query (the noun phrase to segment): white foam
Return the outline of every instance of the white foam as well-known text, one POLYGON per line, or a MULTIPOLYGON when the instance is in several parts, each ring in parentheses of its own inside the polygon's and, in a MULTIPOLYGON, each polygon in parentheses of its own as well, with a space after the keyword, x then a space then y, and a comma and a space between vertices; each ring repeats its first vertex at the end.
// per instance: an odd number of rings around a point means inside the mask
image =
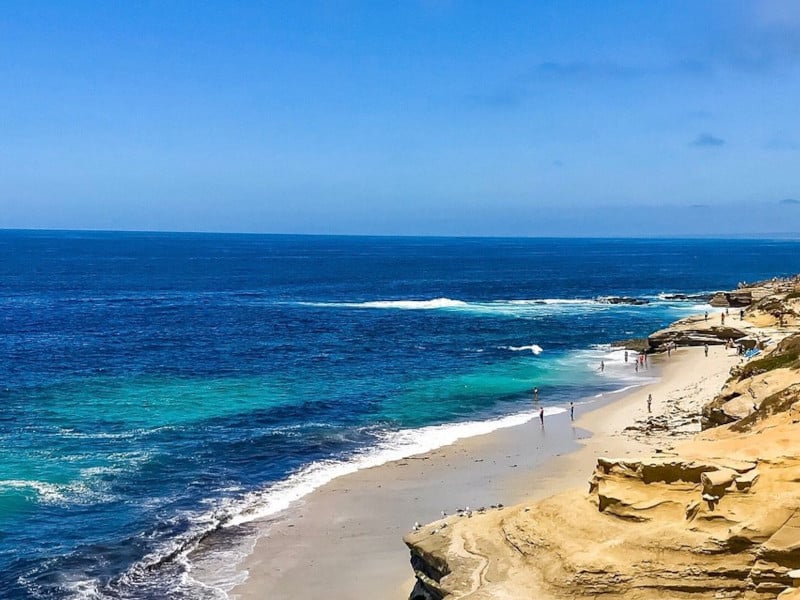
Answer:
POLYGON ((537 317, 557 313, 569 313, 591 311, 628 310, 650 309, 657 307, 683 312, 703 310, 704 305, 688 303, 684 301, 669 301, 652 295, 650 304, 639 305, 611 303, 600 298, 556 298, 522 299, 500 299, 481 301, 466 301, 444 297, 439 297, 431 299, 381 300, 358 302, 298 302, 293 304, 325 308, 380 309, 405 310, 440 310, 453 311, 469 314, 517 318, 537 317))
POLYGON ((530 344, 532 345, 520 346, 503 346, 500 348, 509 350, 515 352, 525 351, 529 351, 535 355, 540 355, 543 351, 542 347, 536 344, 530 344))
MULTIPOLYGON (((373 450, 360 453, 348 460, 329 460, 315 462, 291 475, 285 480, 275 484, 262 491, 251 493, 223 508, 230 516, 222 525, 227 527, 274 515, 286 509, 293 503, 334 479, 361 470, 430 451, 453 443, 460 439, 482 435, 499 429, 520 425, 534 418, 539 413, 525 412, 491 420, 432 426, 389 433, 373 450)), ((544 413, 548 416, 565 412, 563 407, 547 407, 544 413)))
POLYGON ((446 308, 466 307, 468 304, 462 301, 445 298, 436 298, 428 300, 389 300, 358 302, 335 302, 331 303, 323 302, 301 302, 302 305, 324 307, 360 308, 373 309, 428 310, 446 308))
POLYGON ((66 497, 63 490, 63 487, 56 484, 34 480, 0 480, 0 489, 5 488, 23 490, 27 489, 36 492, 37 499, 49 503, 63 502, 66 497))
MULTIPOLYGON (((203 576, 199 582, 192 574, 194 567, 187 557, 197 546, 204 534, 217 529, 235 526, 272 516, 288 508, 295 502, 336 478, 361 470, 430 451, 461 439, 489 433, 498 429, 521 425, 538 416, 538 412, 525 412, 495 419, 434 426, 390 432, 371 450, 365 450, 347 460, 326 460, 313 463, 292 474, 286 479, 258 492, 251 492, 238 499, 223 501, 215 508, 201 513, 185 513, 172 519, 187 519, 194 525, 190 530, 174 538, 130 567, 119 579, 119 584, 135 586, 140 577, 148 577, 153 567, 167 560, 174 559, 184 567, 183 579, 215 592, 223 598, 247 574, 237 570, 226 571, 224 576, 212 582, 203 576)), ((76 582, 83 592, 91 593, 96 589, 94 580, 76 582)), ((566 412, 564 407, 545 407, 544 414, 548 416, 566 412)), ((242 559, 234 551, 228 558, 242 559)), ((91 599, 95 596, 82 594, 78 597, 91 599)))
POLYGON ((76 581, 66 581, 61 584, 68 592, 73 599, 80 600, 99 600, 103 598, 103 596, 97 586, 97 580, 78 580, 76 581))
POLYGON ((106 492, 108 484, 92 475, 88 480, 81 479, 65 483, 53 483, 34 480, 0 480, 0 489, 7 488, 22 490, 26 489, 35 492, 37 502, 44 504, 55 504, 88 505, 112 500, 115 497, 106 492))

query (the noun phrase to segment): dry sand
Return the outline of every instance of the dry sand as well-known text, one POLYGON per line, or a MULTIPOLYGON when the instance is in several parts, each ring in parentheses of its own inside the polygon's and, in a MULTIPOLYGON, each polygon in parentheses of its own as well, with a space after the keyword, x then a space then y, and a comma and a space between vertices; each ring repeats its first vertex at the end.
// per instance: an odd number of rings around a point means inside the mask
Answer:
MULTIPOLYGON (((408 551, 400 538, 417 522, 424 523, 439 519, 442 510, 452 513, 455 509, 532 501, 587 484, 599 455, 623 456, 640 451, 643 445, 670 446, 675 439, 669 433, 632 435, 623 429, 647 418, 646 395, 653 394, 652 415, 701 406, 716 394, 739 357, 716 345, 705 359, 702 348, 687 348, 656 358, 661 377, 653 383, 591 404, 576 404, 576 421, 572 424, 567 413, 547 417, 544 429, 538 421, 467 439, 429 453, 368 469, 333 480, 269 522, 257 523, 259 538, 254 549, 242 566, 248 573, 247 581, 233 589, 229 596, 243 600, 282 599, 310 600, 324 597, 334 600, 367 596, 396 600, 407 598, 413 584, 408 551)), ((699 432, 699 421, 688 428, 699 432)))

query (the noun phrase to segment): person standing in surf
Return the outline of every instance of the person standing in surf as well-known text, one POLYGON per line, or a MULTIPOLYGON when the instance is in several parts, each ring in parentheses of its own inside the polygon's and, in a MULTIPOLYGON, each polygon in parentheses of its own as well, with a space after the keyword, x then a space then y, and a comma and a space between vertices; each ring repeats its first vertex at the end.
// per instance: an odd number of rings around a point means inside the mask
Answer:
POLYGON ((539 414, 541 425, 544 426, 544 408, 542 407, 540 407, 539 414))
POLYGON ((533 396, 534 404, 538 404, 539 396, 539 392, 538 387, 535 387, 533 391, 533 396))

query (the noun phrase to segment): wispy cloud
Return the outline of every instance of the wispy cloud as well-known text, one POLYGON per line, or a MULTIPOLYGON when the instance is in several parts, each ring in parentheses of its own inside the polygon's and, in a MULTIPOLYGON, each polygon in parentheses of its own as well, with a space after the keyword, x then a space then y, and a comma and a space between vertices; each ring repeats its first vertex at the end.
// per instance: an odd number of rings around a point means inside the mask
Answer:
POLYGON ((690 146, 697 147, 719 147, 725 145, 725 140, 721 138, 715 136, 709 133, 700 133, 690 144, 690 146))
POLYGON ((800 205, 800 200, 792 198, 788 198, 781 200, 779 203, 783 205, 800 205))

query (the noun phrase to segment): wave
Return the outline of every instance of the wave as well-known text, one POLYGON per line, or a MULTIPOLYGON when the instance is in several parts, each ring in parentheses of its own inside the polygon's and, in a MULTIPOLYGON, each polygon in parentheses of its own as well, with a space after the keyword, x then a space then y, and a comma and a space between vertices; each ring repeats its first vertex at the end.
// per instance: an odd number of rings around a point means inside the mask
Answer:
POLYGON ((543 348, 535 343, 530 345, 522 346, 502 346, 499 348, 515 352, 525 351, 529 351, 535 355, 539 355, 543 352, 543 348))
POLYGON ((0 489, 10 489, 27 491, 31 491, 35 493, 38 500, 48 503, 55 503, 64 502, 66 495, 63 486, 46 482, 34 480, 0 480, 0 489))
MULTIPOLYGON (((185 513, 177 517, 185 519, 192 523, 190 530, 168 540, 158 548, 132 565, 118 578, 117 585, 135 588, 138 583, 151 578, 154 569, 173 561, 183 566, 185 571, 181 585, 185 585, 191 577, 192 564, 189 557, 201 541, 212 532, 242 525, 252 521, 271 517, 285 510, 299 500, 335 479, 355 472, 437 449, 462 439, 486 434, 499 429, 521 425, 538 416, 538 412, 522 412, 513 415, 482 421, 473 421, 425 427, 384 433, 377 444, 346 459, 321 460, 302 468, 283 480, 264 489, 247 493, 240 497, 223 500, 212 510, 201 513, 185 513)), ((93 597, 107 597, 102 593, 95 595, 97 589, 92 582, 84 579, 80 583, 81 591, 91 590, 93 597)), ((545 407, 545 417, 567 412, 565 407, 545 407)), ((224 598, 226 584, 216 589, 224 598)), ((194 584, 208 585, 192 580, 194 584)))
POLYGON ((427 310, 447 308, 459 308, 469 306, 467 302, 442 297, 428 300, 386 300, 359 302, 303 302, 297 303, 305 306, 351 308, 382 309, 419 310, 427 310))
POLYGON ((15 490, 29 497, 39 504, 71 506, 88 505, 115 500, 116 496, 109 493, 103 477, 111 471, 101 468, 84 470, 81 474, 81 479, 62 484, 36 480, 0 480, 0 490, 15 490))
MULTIPOLYGON (((328 460, 315 462, 298 471, 284 480, 264 490, 251 493, 225 508, 232 514, 224 526, 239 525, 246 522, 271 516, 284 510, 296 501, 336 478, 362 470, 430 451, 452 444, 461 439, 487 434, 496 430, 521 425, 539 415, 534 412, 524 412, 495 419, 432 426, 386 433, 373 449, 361 452, 346 460, 328 460)), ((545 407, 545 417, 565 412, 564 407, 545 407)))
POLYGON ((289 304, 321 308, 370 309, 377 310, 441 310, 483 315, 514 317, 538 316, 557 313, 579 311, 638 310, 656 307, 684 310, 702 310, 704 304, 688 300, 669 300, 652 295, 649 300, 637 300, 637 303, 626 301, 615 302, 603 297, 590 298, 501 299, 482 301, 466 301, 444 297, 427 299, 391 300, 378 300, 358 302, 339 302, 311 301, 294 302, 289 304))

